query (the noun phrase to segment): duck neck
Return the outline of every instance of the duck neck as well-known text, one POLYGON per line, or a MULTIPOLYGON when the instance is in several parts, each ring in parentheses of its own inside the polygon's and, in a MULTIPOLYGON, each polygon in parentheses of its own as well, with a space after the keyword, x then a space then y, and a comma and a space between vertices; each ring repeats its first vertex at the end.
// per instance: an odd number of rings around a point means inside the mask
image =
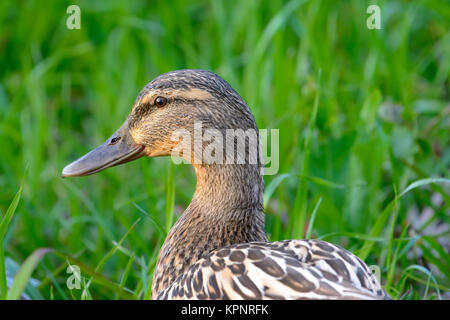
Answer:
POLYGON ((244 164, 194 165, 197 178, 197 185, 192 201, 170 231, 161 249, 158 259, 153 280, 152 296, 155 297, 172 283, 177 277, 185 272, 189 266, 214 249, 234 244, 255 241, 267 241, 264 226, 263 197, 264 182, 258 165, 244 164))

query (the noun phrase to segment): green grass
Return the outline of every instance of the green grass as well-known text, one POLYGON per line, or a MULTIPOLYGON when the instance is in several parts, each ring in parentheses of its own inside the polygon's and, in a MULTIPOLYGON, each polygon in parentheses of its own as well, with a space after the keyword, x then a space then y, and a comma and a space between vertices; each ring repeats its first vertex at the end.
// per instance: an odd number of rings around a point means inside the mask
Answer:
POLYGON ((169 158, 143 159, 84 178, 60 179, 60 172, 66 164, 103 142, 125 119, 137 94, 146 83, 161 73, 180 68, 201 68, 214 71, 227 80, 249 104, 260 128, 279 128, 280 168, 278 176, 265 176, 266 229, 271 240, 306 237, 320 238, 339 244, 361 256, 370 265, 378 265, 387 291, 397 299, 437 299, 448 295, 450 288, 449 224, 450 112, 449 94, 450 48, 450 7, 444 0, 421 1, 189 1, 170 1, 95 1, 77 1, 82 13, 81 30, 68 30, 65 25, 67 1, 0 1, 0 208, 1 216, 0 281, 1 297, 16 298, 23 288, 31 298, 62 299, 149 299, 153 268, 167 228, 189 203, 195 187, 195 175, 189 165, 169 166, 169 158), (374 2, 381 6, 382 30, 366 29, 366 7, 374 2), (66 287, 68 263, 81 267, 83 288, 70 290, 66 287), (431 211, 422 224, 412 212, 431 211), (13 287, 5 293, 6 278, 15 276, 13 287), (34 280, 24 286, 31 273, 34 280))

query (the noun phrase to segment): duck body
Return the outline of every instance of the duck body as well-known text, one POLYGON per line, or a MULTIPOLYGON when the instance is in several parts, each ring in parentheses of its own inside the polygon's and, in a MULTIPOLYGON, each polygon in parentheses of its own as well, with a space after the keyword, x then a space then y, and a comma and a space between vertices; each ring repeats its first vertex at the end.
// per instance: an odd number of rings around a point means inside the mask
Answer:
MULTIPOLYGON (((248 147, 240 151, 243 160, 239 162, 213 162, 204 160, 203 153, 208 147, 202 141, 199 149, 193 146, 178 155, 193 165, 197 178, 196 190, 190 204, 169 232, 160 251, 154 273, 152 285, 152 299, 390 299, 389 295, 384 291, 366 264, 350 252, 338 246, 320 240, 291 240, 268 242, 264 228, 263 192, 264 188, 263 165, 258 129, 248 106, 226 81, 213 73, 201 70, 178 70, 161 75, 145 86, 134 103, 131 113, 123 125, 102 145, 64 168, 62 176, 84 176, 144 156, 154 157, 172 155, 178 144, 172 139, 175 132, 180 129, 195 136, 195 126, 199 122, 225 136, 227 129, 238 129, 245 133, 255 131, 257 140, 252 140, 250 136, 244 136, 244 141, 248 141, 248 147), (250 153, 252 141, 258 151, 255 157, 250 153)), ((239 155, 237 140, 233 140, 234 147, 231 156, 239 155)), ((228 154, 223 145, 215 150, 228 154)))
POLYGON ((252 242, 233 245, 214 250, 193 264, 168 287, 159 293, 155 299, 221 299, 226 300, 233 299, 285 299, 289 300, 306 299, 386 299, 390 298, 382 288, 366 264, 356 256, 341 247, 319 240, 285 240, 274 242, 252 242))

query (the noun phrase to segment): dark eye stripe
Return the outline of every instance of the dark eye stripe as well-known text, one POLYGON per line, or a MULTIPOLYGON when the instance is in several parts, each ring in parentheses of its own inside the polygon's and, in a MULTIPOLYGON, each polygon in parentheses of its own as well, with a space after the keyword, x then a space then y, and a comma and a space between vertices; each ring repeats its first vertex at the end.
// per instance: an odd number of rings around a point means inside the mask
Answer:
POLYGON ((152 105, 149 103, 141 103, 143 104, 139 104, 134 111, 132 117, 130 124, 130 126, 133 126, 136 120, 137 121, 139 119, 152 109, 152 105))

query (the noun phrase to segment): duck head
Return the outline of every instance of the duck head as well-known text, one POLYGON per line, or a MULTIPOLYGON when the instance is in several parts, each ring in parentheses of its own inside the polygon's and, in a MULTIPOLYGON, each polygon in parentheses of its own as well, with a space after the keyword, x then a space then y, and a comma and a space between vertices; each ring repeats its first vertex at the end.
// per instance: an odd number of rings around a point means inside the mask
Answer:
MULTIPOLYGON (((160 75, 144 87, 137 98, 127 119, 117 131, 100 146, 65 167, 62 172, 62 177, 81 176, 89 175, 120 164, 125 163, 144 156, 153 157, 170 155, 174 148, 179 146, 180 141, 173 138, 175 130, 183 130, 194 137, 195 123, 201 123, 204 128, 213 128, 223 132, 227 129, 253 129, 257 131, 256 123, 247 105, 226 81, 212 72, 200 70, 179 70, 160 75)), ((180 156, 188 161, 192 162, 197 152, 191 142, 192 150, 184 155, 181 151, 180 156)))

